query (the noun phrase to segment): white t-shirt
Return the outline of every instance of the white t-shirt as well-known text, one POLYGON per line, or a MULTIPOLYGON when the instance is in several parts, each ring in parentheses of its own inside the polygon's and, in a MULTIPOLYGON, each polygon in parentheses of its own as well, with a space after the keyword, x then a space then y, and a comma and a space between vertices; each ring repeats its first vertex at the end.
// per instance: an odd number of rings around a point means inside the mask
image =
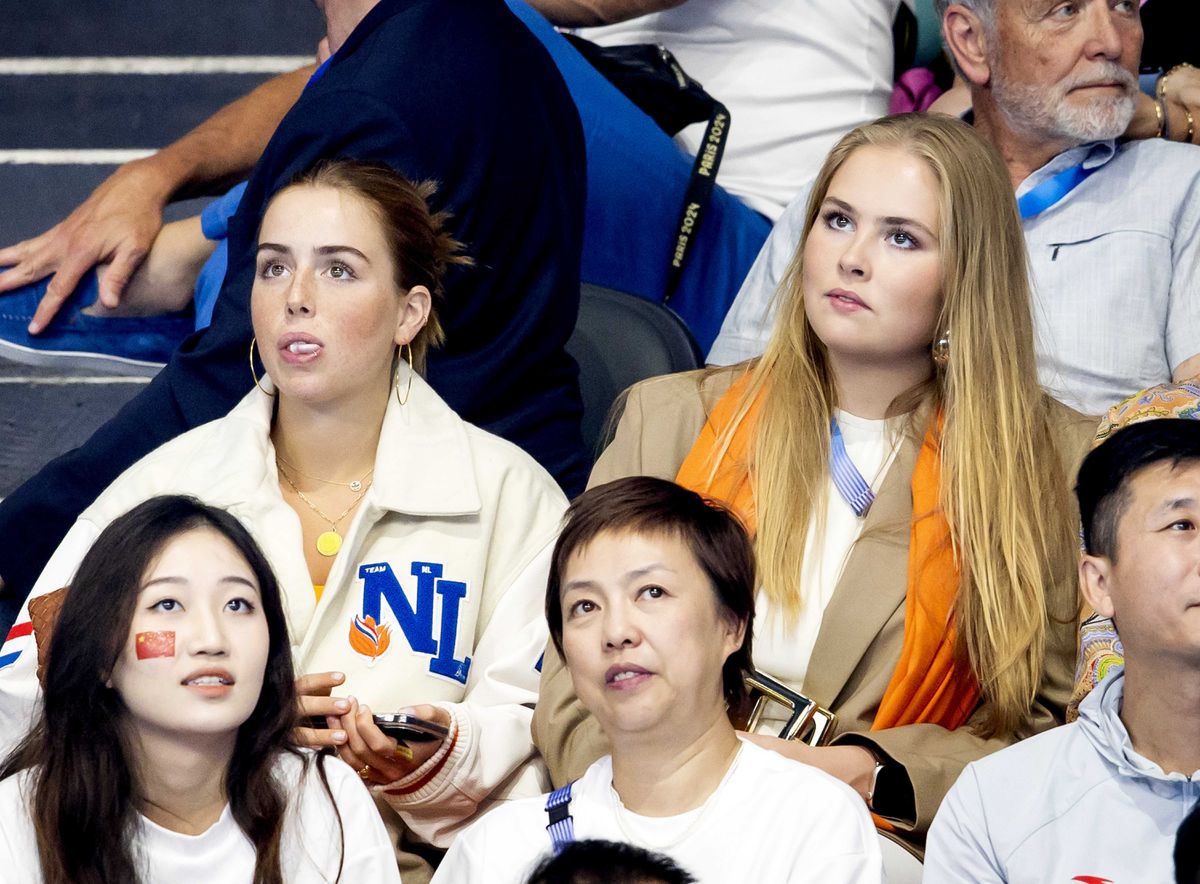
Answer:
MULTIPOLYGON (((730 109, 731 128, 717 183, 774 221, 806 182, 814 176, 832 145, 851 128, 887 114, 892 85, 893 51, 892 25, 901 0, 688 0, 677 7, 606 27, 580 29, 579 34, 604 46, 659 42, 672 52, 687 73, 730 109)), ((688 154, 696 154, 705 127, 698 123, 682 131, 678 139, 688 154)))
MULTIPOLYGON (((861 532, 864 519, 857 516, 830 480, 827 490, 823 533, 818 531, 818 514, 814 514, 809 528, 800 585, 802 604, 798 619, 792 620, 761 591, 757 595, 754 640, 755 668, 789 685, 801 690, 826 607, 834 592, 852 547, 861 532)), ((848 455, 856 468, 876 493, 895 455, 904 417, 876 420, 861 418, 839 410, 837 418, 848 455)), ((761 732, 776 733, 766 723, 778 719, 768 709, 761 732)))
MULTIPOLYGON (((817 769, 745 742, 719 786, 700 808, 674 817, 649 818, 626 811, 612 786, 611 756, 596 761, 574 785, 570 807, 576 839, 623 841, 666 855, 702 882, 710 884, 795 884, 801 882, 878 884, 883 876, 877 835, 862 800, 847 785, 817 769)), ((515 801, 493 809, 457 837, 434 877, 434 884, 521 884, 551 849, 543 797, 515 801)))
MULTIPOLYGON (((338 758, 326 758, 324 765, 344 833, 344 850, 340 850, 337 817, 321 783, 312 753, 306 753, 311 761, 305 773, 300 758, 281 754, 276 772, 290 803, 281 848, 284 881, 288 884, 314 884, 335 881, 341 859, 341 881, 368 884, 400 884, 395 855, 379 813, 367 789, 350 768, 338 758)), ((227 805, 219 819, 204 833, 194 836, 172 832, 139 815, 134 852, 144 863, 141 884, 251 884, 256 856, 252 844, 234 820, 227 805)), ((43 879, 27 799, 31 786, 29 770, 0 781, 0 876, 6 884, 41 884, 43 879)))

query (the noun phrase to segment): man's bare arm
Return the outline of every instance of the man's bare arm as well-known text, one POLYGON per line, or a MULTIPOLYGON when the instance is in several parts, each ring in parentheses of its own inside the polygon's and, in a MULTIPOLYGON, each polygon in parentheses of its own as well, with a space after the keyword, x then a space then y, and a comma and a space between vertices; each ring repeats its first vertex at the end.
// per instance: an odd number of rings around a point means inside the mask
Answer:
POLYGON ((530 4, 555 25, 561 27, 588 27, 616 23, 682 5, 687 0, 529 0, 530 4))
POLYGON ((279 123, 297 100, 315 69, 315 64, 274 77, 219 111, 177 141, 146 160, 159 166, 162 184, 171 187, 168 201, 219 192, 245 178, 258 160, 279 123))
POLYGON ((63 221, 41 235, 0 250, 0 266, 14 265, 0 275, 0 293, 54 274, 29 328, 34 334, 44 328, 87 271, 98 264, 109 264, 100 284, 100 301, 105 307, 116 308, 129 281, 146 256, 162 226, 162 210, 171 200, 216 192, 246 176, 257 161, 279 122, 298 98, 315 67, 311 65, 272 79, 213 115, 177 141, 153 155, 121 166, 63 221))
MULTIPOLYGON (((204 237, 199 215, 163 225, 147 255, 127 284, 120 305, 113 310, 97 304, 85 311, 93 315, 106 316, 151 316, 183 310, 192 302, 197 278, 204 264, 212 254, 217 243, 204 237)), ((101 286, 108 268, 101 264, 97 269, 101 286)))

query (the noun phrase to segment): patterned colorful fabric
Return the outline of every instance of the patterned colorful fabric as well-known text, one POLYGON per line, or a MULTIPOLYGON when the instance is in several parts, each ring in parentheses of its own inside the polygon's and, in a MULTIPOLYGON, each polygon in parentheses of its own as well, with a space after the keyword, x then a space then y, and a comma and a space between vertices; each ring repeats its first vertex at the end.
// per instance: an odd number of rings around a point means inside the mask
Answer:
POLYGON ((1191 419, 1200 419, 1200 383, 1194 382, 1160 384, 1135 394, 1111 407, 1102 419, 1093 442, 1093 448, 1100 444, 1118 429, 1148 420, 1168 418, 1191 419))
POLYGON ((1066 721, 1070 722, 1078 718, 1078 704, 1111 672, 1124 666, 1124 651, 1112 619, 1093 614, 1080 626, 1080 646, 1074 687, 1066 712, 1066 721))

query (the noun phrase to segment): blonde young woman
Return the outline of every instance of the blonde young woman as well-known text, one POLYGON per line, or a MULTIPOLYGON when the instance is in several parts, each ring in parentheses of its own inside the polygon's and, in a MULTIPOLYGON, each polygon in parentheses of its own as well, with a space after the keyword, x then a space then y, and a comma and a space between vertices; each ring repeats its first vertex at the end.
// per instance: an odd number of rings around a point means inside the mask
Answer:
MULTIPOLYGON (((760 733, 758 742, 790 757, 821 767, 854 787, 875 813, 879 827, 918 854, 938 803, 966 763, 1023 736, 1059 724, 1070 691, 1076 608, 1074 519, 1068 488, 1096 425, 1041 394, 1035 374, 1025 252, 1012 192, 1000 158, 967 126, 949 118, 910 115, 881 120, 852 131, 832 151, 814 186, 802 240, 780 292, 779 321, 764 357, 739 367, 653 379, 633 388, 613 442, 592 473, 593 486, 630 473, 667 477, 730 503, 755 533, 760 576, 755 666, 837 714, 830 744, 816 747, 760 733)), ((605 751, 596 729, 581 713, 558 660, 548 654, 534 732, 557 786, 605 751)))

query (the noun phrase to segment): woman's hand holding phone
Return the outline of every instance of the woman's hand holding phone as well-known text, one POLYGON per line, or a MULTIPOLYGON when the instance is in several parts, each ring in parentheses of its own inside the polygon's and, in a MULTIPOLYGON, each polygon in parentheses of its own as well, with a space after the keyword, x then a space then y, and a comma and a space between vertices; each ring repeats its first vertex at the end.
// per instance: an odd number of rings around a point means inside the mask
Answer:
MULTIPOLYGON (((369 784, 388 784, 403 778, 418 768, 439 751, 444 741, 435 739, 424 742, 410 742, 402 749, 397 740, 383 733, 374 721, 370 708, 359 704, 350 697, 351 709, 340 718, 341 728, 347 733, 347 740, 338 750, 339 757, 357 771, 369 784)), ((414 716, 450 727, 451 716, 441 707, 430 705, 420 705, 402 710, 414 716)))

